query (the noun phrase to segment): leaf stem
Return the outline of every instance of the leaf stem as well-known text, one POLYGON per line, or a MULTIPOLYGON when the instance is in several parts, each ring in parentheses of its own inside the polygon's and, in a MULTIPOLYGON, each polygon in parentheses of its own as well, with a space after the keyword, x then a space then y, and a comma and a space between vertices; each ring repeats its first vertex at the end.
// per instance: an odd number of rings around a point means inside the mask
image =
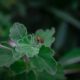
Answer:
POLYGON ((0 43, 0 48, 3 48, 11 51, 12 49, 1 44, 0 43))

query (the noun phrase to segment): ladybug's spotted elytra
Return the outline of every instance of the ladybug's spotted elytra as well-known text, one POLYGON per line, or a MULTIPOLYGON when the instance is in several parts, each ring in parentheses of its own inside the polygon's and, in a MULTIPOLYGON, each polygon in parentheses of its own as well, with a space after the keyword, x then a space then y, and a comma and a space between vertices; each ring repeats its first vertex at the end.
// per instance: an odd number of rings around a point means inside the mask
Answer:
POLYGON ((39 36, 37 36, 36 39, 38 43, 44 43, 44 40, 39 36))

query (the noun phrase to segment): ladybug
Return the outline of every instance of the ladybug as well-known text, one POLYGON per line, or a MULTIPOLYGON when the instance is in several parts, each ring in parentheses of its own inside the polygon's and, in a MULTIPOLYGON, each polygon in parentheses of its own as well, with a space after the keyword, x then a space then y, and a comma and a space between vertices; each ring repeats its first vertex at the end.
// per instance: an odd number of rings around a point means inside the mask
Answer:
POLYGON ((36 39, 38 43, 44 43, 44 40, 39 36, 37 36, 36 39))

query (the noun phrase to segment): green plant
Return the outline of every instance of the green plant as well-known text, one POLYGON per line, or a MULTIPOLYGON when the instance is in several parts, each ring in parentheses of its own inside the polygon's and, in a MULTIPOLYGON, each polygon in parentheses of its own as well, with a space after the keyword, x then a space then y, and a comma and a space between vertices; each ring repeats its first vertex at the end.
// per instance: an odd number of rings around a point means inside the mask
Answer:
POLYGON ((37 31, 33 34, 29 34, 26 29, 26 28, 23 24, 17 23, 16 23, 11 27, 10 32, 10 38, 9 42, 6 43, 8 44, 3 44, 5 45, 0 44, 0 65, 1 69, 0 67, 1 80, 23 80, 24 77, 24 80, 64 80, 64 75, 61 65, 57 62, 56 61, 53 56, 54 56, 55 52, 51 48, 51 46, 55 39, 53 36, 53 35, 55 32, 54 28, 53 27, 50 31, 49 29, 45 30, 39 30, 37 31), (3 77, 4 76, 6 77, 3 77))

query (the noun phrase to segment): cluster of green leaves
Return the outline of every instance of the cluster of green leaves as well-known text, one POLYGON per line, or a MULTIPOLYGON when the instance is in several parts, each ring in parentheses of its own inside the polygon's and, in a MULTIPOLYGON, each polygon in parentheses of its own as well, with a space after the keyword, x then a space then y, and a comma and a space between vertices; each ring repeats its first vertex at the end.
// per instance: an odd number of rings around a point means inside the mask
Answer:
MULTIPOLYGON (((9 28, 11 27, 11 24, 15 22, 15 21, 24 23, 25 24, 29 26, 27 26, 32 32, 35 30, 41 28, 49 28, 51 24, 51 26, 55 26, 56 30, 58 30, 56 33, 56 40, 54 45, 54 49, 55 49, 57 54, 56 55, 60 58, 56 57, 59 61, 59 62, 63 67, 66 75, 67 74, 71 73, 71 74, 75 73, 80 72, 80 48, 78 49, 75 47, 79 47, 79 33, 80 27, 79 16, 80 18, 79 11, 79 0, 41 0, 0 0, 0 43, 5 41, 8 37, 9 28), (70 52, 68 51, 69 49, 70 51, 70 52), (60 26, 57 26, 58 25, 60 26), (42 27, 43 26, 45 27, 42 27), (77 49, 74 49, 75 48, 77 49)), ((28 67, 27 71, 28 70, 30 69, 29 65, 26 66, 26 64, 30 64, 28 63, 33 59, 34 56, 38 55, 40 60, 43 62, 41 56, 39 56, 40 50, 44 47, 50 48, 50 47, 53 42, 53 37, 48 37, 53 35, 47 33, 51 32, 51 30, 47 30, 43 31, 44 30, 39 30, 33 35, 34 34, 29 35, 27 32, 27 41, 25 37, 18 40, 18 41, 11 39, 18 45, 13 48, 9 46, 7 47, 0 45, 1 49, 0 48, 0 53, 4 53, 5 54, 0 54, 0 66, 10 66, 11 68, 11 70, 6 70, 6 76, 9 76, 11 76, 10 75, 9 71, 14 72, 21 75, 17 76, 16 75, 16 79, 23 80, 24 76, 26 80, 27 79, 30 79, 31 76, 34 76, 34 72, 32 71, 29 72, 30 77, 26 78, 26 73, 24 74, 26 68, 28 67), (34 39, 36 35, 38 35, 45 40, 43 44, 45 46, 42 46, 42 44, 38 44, 34 39), (30 60, 29 61, 25 63, 24 58, 26 59, 24 55, 28 56, 30 60), (22 53, 23 51, 24 53, 24 54, 22 53), (22 59, 23 57, 23 61, 22 59), (25 45, 26 44, 28 45, 25 45), (8 74, 9 72, 9 75, 8 74)), ((3 72, 3 76, 4 74, 5 69, 4 68, 0 68, 0 80, 4 80, 1 77, 3 72)), ((59 80, 63 78, 59 77, 62 75, 61 72, 62 70, 61 69, 57 69, 58 73, 57 77, 59 80), (60 72, 60 75, 59 73, 60 72)), ((13 35, 14 33, 17 37, 18 39, 17 33, 15 34, 16 29, 15 28, 13 35)), ((45 73, 45 75, 47 75, 49 74, 45 73)), ((22 31, 23 29, 20 32, 24 33, 22 31)), ((34 60, 31 62, 34 63, 34 60)), ((54 53, 53 51, 53 55, 54 57, 54 53)), ((72 80, 73 80, 75 76, 74 76, 72 80)), ((5 77, 5 79, 9 79, 7 78, 5 77)), ((77 78, 74 79, 77 80, 77 78)), ((53 32, 52 34, 54 34, 53 32)), ((12 80, 11 78, 10 80, 12 80)), ((37 61, 38 63, 38 60, 37 61)))
MULTIPOLYGON (((56 80, 58 79, 59 80, 63 80, 64 78, 63 70, 62 70, 61 66, 57 63, 53 57, 54 56, 54 52, 51 48, 51 46, 55 39, 53 36, 53 35, 55 31, 53 27, 51 30, 46 29, 48 30, 39 30, 37 31, 33 34, 29 34, 26 29, 26 28, 23 24, 17 23, 13 24, 13 25, 10 30, 10 36, 11 42, 12 40, 15 45, 14 47, 11 43, 9 48, 9 45, 8 47, 0 45, 0 67, 5 67, 9 68, 10 75, 12 72, 12 75, 16 77, 16 75, 20 75, 25 73, 26 75, 26 79, 31 80, 54 80, 52 79, 56 80), (38 37, 43 40, 45 41, 42 44, 39 40, 38 42, 38 37)), ((11 76, 7 75, 8 76, 11 78, 11 76)))

